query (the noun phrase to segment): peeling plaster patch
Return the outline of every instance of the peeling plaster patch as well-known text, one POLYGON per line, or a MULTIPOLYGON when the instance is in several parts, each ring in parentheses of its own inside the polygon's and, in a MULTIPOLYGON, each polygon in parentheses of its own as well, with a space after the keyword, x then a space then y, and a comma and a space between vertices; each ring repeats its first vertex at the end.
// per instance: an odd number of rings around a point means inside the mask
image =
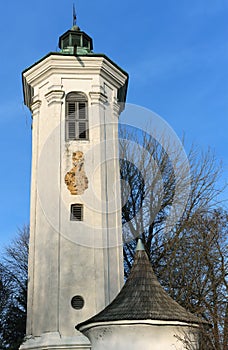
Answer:
POLYGON ((68 189, 72 195, 80 195, 84 193, 84 192, 88 187, 88 179, 85 172, 84 167, 84 161, 83 152, 79 151, 73 152, 72 159, 73 166, 71 170, 65 175, 65 182, 67 186, 68 189))

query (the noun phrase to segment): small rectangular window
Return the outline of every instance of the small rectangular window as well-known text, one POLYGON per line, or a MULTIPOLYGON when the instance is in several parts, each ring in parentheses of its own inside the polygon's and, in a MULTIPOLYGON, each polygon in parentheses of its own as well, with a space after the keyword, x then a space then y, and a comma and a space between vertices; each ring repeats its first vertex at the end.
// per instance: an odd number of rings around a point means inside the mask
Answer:
POLYGON ((72 35, 72 46, 82 46, 81 43, 81 37, 79 36, 74 35, 73 37, 72 35))
POLYGON ((73 221, 83 221, 83 205, 81 204, 72 204, 71 207, 71 211, 70 220, 73 221))
POLYGON ((83 46, 89 48, 89 42, 84 36, 83 39, 83 46))
POLYGON ((69 46, 69 37, 67 37, 63 39, 63 42, 62 49, 65 47, 69 46))

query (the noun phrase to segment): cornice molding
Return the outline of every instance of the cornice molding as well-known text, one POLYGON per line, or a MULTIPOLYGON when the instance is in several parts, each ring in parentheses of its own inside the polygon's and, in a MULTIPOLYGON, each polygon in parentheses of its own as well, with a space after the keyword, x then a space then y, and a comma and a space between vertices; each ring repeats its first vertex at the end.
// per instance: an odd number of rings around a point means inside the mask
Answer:
POLYGON ((119 69, 107 59, 104 57, 100 57, 86 56, 77 60, 74 56, 54 55, 50 55, 39 62, 23 73, 23 76, 25 80, 25 84, 28 84, 32 86, 38 85, 46 78, 53 74, 61 74, 61 76, 70 74, 71 76, 75 75, 83 77, 84 76, 86 77, 98 74, 102 76, 109 81, 118 88, 124 85, 127 78, 127 76, 119 69))

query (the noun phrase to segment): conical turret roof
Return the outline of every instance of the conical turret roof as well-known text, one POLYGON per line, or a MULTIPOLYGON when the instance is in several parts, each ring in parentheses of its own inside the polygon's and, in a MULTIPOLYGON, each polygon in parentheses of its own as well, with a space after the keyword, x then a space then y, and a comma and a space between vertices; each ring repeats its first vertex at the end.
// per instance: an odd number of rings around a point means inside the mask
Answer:
POLYGON ((194 315, 181 306, 168 295, 157 280, 146 252, 141 241, 139 241, 136 249, 135 260, 128 278, 122 289, 115 299, 102 311, 88 320, 77 325, 76 328, 79 329, 83 326, 93 323, 128 320, 152 320, 185 322, 193 324, 203 323, 204 321, 194 315))

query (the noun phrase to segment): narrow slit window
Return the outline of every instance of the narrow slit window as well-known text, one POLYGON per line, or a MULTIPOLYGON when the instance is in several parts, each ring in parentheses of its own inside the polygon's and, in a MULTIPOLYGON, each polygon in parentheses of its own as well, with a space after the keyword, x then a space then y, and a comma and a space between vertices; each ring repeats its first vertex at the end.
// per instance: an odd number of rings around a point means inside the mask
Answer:
POLYGON ((83 205, 81 204, 73 204, 71 205, 71 209, 70 220, 73 221, 83 221, 83 205))
POLYGON ((88 123, 88 102, 86 96, 82 93, 77 93, 72 92, 67 95, 66 100, 66 141, 73 140, 88 140, 89 136, 88 123))

